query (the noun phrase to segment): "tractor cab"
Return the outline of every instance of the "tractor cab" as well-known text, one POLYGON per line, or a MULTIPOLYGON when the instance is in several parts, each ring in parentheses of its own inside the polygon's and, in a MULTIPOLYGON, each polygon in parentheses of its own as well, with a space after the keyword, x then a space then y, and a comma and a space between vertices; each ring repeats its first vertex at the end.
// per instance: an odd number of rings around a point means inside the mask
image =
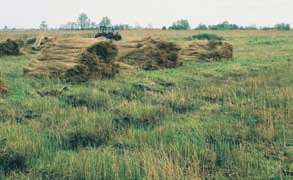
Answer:
POLYGON ((99 29, 99 31, 95 36, 95 38, 104 37, 106 37, 108 39, 113 39, 117 41, 121 40, 122 38, 122 37, 117 31, 115 34, 113 26, 111 26, 101 25, 99 29))
POLYGON ((108 34, 106 33, 113 33, 114 32, 114 28, 111 26, 107 26, 103 25, 101 26, 100 27, 100 32, 108 34))

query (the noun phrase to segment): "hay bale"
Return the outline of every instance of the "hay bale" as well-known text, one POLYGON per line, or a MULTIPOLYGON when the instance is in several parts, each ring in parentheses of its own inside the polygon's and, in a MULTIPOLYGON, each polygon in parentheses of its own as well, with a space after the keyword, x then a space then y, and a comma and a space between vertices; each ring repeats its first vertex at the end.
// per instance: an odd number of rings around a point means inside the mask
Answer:
POLYGON ((226 42, 219 41, 213 40, 193 40, 189 46, 181 51, 181 56, 183 59, 190 60, 202 60, 210 62, 217 61, 222 61, 227 59, 231 59, 233 56, 233 49, 232 45, 226 42))
POLYGON ((118 43, 119 48, 118 61, 132 66, 136 66, 141 68, 145 70, 155 70, 165 68, 174 68, 182 65, 182 62, 179 62, 179 52, 181 48, 176 44, 172 42, 165 41, 160 39, 153 39, 150 37, 141 40, 124 42, 118 43))
POLYGON ((43 47, 40 54, 37 57, 37 59, 30 62, 28 67, 24 67, 23 71, 25 75, 55 77, 68 80, 69 81, 81 82, 86 81, 90 79, 99 77, 106 78, 112 77, 119 72, 119 65, 115 65, 115 58, 118 52, 117 48, 111 41, 103 39, 98 40, 96 39, 68 38, 66 39, 56 40, 46 43, 43 47))
POLYGON ((20 40, 14 40, 8 39, 5 41, 0 43, 0 57, 3 56, 14 56, 21 55, 22 53, 20 48, 22 47, 24 43, 23 41, 19 39, 20 40))
POLYGON ((0 78, 0 97, 6 93, 7 93, 8 89, 8 86, 6 82, 3 78, 0 78))

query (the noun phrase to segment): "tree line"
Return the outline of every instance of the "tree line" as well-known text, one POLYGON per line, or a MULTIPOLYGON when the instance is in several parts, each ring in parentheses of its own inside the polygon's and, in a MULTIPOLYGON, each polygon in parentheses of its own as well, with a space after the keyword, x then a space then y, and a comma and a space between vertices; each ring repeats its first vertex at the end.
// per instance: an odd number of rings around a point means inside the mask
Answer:
MULTIPOLYGON (((290 25, 286 23, 282 23, 276 24, 272 27, 262 27, 258 28, 255 26, 240 26, 236 24, 232 24, 227 21, 224 21, 224 22, 214 25, 206 25, 201 23, 196 27, 193 29, 198 30, 286 30, 291 30, 291 29, 290 25)), ((182 20, 178 20, 171 25, 171 26, 167 28, 173 30, 187 30, 191 29, 188 20, 184 19, 180 19, 182 20)), ((167 29, 166 25, 161 28, 164 30, 166 30, 167 29)))
MULTIPOLYGON (((91 21, 91 19, 85 14, 87 13, 81 13, 77 19, 76 21, 70 22, 65 23, 67 24, 60 25, 59 29, 62 30, 95 30, 101 25, 111 25, 111 19, 107 16, 102 17, 101 21, 98 23, 94 22, 96 21, 91 21)), ((114 25, 114 28, 118 30, 124 30, 129 29, 129 25, 125 24, 116 24, 118 25, 114 25)))
MULTIPOLYGON (((221 23, 213 25, 207 25, 202 23, 197 26, 198 27, 192 28, 191 27, 189 21, 186 19, 181 19, 172 23, 172 25, 168 27, 163 25, 162 29, 165 30, 169 29, 172 30, 187 30, 191 29, 200 30, 259 30, 282 30, 286 31, 291 29, 290 25, 287 23, 280 23, 276 24, 272 27, 262 27, 258 28, 255 26, 240 26, 236 24, 232 24, 227 21, 225 21, 221 23)), ((59 30, 94 30, 98 29, 100 25, 111 25, 111 20, 108 16, 103 17, 99 23, 93 21, 88 17, 86 13, 81 13, 75 21, 71 21, 64 24, 60 25, 59 30)), ((132 27, 127 24, 115 24, 117 25, 113 25, 116 30, 139 29, 144 29, 142 26, 138 25, 134 27, 132 27)), ((46 30, 50 28, 49 27, 46 21, 41 21, 39 28, 42 30, 46 30)), ((8 26, 4 26, 3 30, 9 30, 8 26)), ((144 28, 146 29, 150 29, 151 25, 148 26, 150 27, 144 28)))

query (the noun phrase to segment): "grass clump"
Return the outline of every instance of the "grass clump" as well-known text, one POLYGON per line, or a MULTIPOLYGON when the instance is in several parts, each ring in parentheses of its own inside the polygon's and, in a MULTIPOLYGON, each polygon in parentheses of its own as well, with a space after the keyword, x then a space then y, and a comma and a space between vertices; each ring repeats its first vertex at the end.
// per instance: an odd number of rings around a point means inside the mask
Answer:
POLYGON ((110 104, 110 96, 104 92, 94 89, 89 88, 83 89, 75 88, 75 89, 67 91, 63 96, 60 96, 60 99, 66 103, 68 105, 74 108, 85 107, 86 107, 90 110, 106 110, 109 108, 110 104))
POLYGON ((151 129, 161 124, 166 116, 167 112, 167 109, 164 109, 164 107, 156 105, 151 105, 153 106, 140 104, 133 102, 129 102, 131 103, 126 103, 130 106, 125 106, 120 108, 115 111, 115 117, 112 122, 115 128, 121 129, 128 128, 149 129, 151 129))
POLYGON ((195 40, 223 40, 225 39, 221 36, 214 34, 202 33, 200 34, 192 35, 192 39, 195 40))
MULTIPOLYGON (((6 148, 7 139, 5 138, 0 140, 0 174, 2 174, 6 175, 6 176, 12 172, 12 171, 21 172, 25 171, 27 167, 26 162, 27 157, 22 154, 17 152, 16 152, 13 150, 7 147, 6 148)), ((1 179, 1 175, 0 176, 1 179)))
POLYGON ((8 86, 6 82, 3 78, 0 78, 0 97, 6 93, 7 93, 8 89, 8 86))
POLYGON ((100 146, 108 143, 109 137, 109 132, 99 128, 90 130, 84 129, 79 129, 72 131, 66 133, 62 138, 62 142, 63 149, 68 150, 73 150, 75 151, 81 148, 90 147, 94 147, 96 148, 100 146))

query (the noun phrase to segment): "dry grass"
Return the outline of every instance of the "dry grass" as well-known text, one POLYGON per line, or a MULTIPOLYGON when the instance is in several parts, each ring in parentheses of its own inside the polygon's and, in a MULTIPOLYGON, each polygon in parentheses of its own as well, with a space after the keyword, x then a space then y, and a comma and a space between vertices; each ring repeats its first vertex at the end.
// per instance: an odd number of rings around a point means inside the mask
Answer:
POLYGON ((8 89, 8 86, 6 82, 3 78, 0 78, 0 97, 6 93, 7 93, 8 89))

